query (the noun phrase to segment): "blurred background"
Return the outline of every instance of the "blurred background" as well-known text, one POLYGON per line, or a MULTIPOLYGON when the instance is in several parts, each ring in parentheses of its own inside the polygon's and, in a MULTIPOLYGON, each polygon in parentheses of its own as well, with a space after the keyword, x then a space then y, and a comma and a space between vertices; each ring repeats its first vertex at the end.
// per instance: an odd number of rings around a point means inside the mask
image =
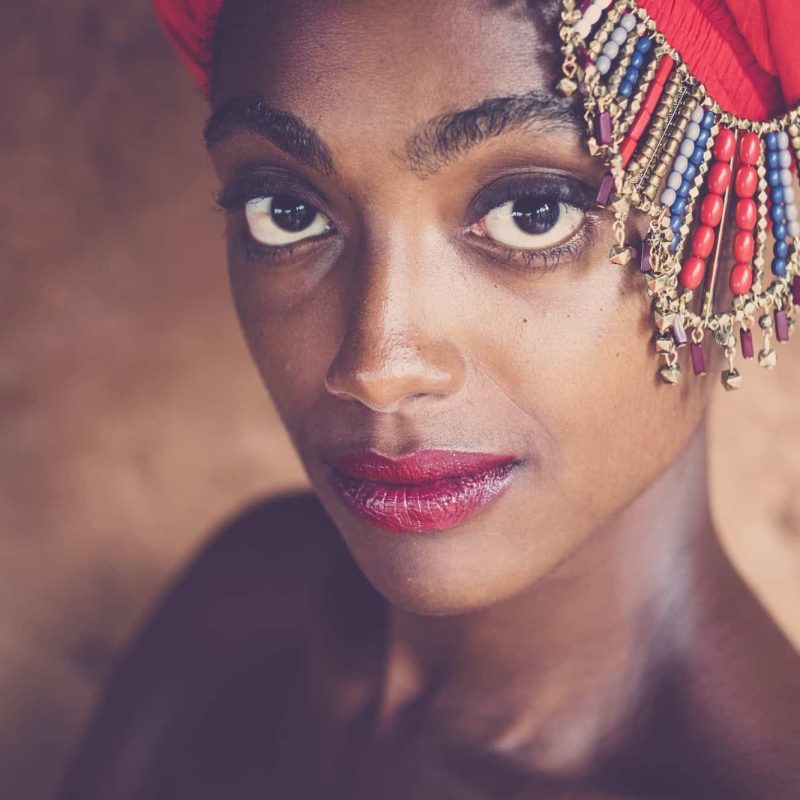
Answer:
MULTIPOLYGON (((206 105, 161 36, 145 0, 31 0, 25 3, 0 0, 0 52, 6 66, 0 89, 0 279, 0 798, 49 800, 119 651, 170 579, 221 521, 255 498, 303 484, 302 472, 247 356, 229 300, 222 247, 222 219, 212 204, 215 183, 200 140, 206 105)), ((800 341, 780 350, 777 371, 745 369, 745 389, 729 396, 719 391, 713 414, 713 502, 725 543, 737 566, 797 646, 800 640, 800 341)))

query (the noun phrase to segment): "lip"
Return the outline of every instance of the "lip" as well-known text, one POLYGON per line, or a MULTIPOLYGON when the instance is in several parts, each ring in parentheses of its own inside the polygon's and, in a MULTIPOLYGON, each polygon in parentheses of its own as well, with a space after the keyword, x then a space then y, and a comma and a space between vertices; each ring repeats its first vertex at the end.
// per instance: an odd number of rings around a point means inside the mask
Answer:
POLYGON ((329 480, 347 507, 357 516, 383 529, 396 532, 432 532, 453 528, 476 514, 503 494, 510 486, 515 468, 520 462, 516 456, 445 450, 421 450, 401 458, 393 459, 371 451, 346 454, 329 461, 329 480))

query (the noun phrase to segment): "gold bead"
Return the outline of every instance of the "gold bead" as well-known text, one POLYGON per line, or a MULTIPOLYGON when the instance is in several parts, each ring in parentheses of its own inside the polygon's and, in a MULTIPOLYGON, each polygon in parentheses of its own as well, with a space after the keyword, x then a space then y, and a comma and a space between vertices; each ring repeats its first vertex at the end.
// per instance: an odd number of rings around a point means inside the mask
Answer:
POLYGON ((557 85, 557 87, 564 96, 568 97, 574 94, 578 88, 578 84, 570 78, 564 77, 557 85))
POLYGON ((659 371, 661 378, 665 383, 674 385, 680 381, 681 371, 680 367, 677 363, 673 365, 664 365, 659 371))
POLYGON ((759 365, 766 369, 772 369, 776 366, 777 360, 776 350, 768 349, 762 349, 759 353, 758 357, 759 365))
POLYGON ((727 391, 737 390, 737 389, 741 388, 742 382, 742 377, 736 368, 724 370, 722 374, 722 381, 723 385, 727 391))

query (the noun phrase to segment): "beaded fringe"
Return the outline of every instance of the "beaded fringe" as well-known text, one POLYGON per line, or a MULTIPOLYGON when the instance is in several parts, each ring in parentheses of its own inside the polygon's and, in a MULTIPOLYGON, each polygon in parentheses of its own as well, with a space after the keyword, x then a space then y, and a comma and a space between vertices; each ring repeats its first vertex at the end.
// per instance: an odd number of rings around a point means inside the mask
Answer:
POLYGON ((647 13, 631 0, 563 0, 561 26, 564 77, 557 86, 563 94, 583 93, 591 154, 601 157, 609 168, 599 187, 597 204, 614 208, 615 243, 609 257, 616 265, 638 260, 652 303, 660 376, 669 385, 681 380, 680 351, 688 346, 690 364, 694 375, 706 374, 706 339, 723 348, 727 364, 721 376, 726 389, 739 389, 742 378, 734 363, 739 351, 744 359, 755 358, 754 329, 760 330, 759 365, 770 369, 777 363, 773 341, 787 342, 794 327, 795 307, 800 305, 800 221, 798 217, 796 169, 800 154, 800 107, 768 122, 741 119, 721 109, 662 36, 647 13), (652 221, 639 249, 626 243, 626 221, 632 207, 647 213, 652 221))

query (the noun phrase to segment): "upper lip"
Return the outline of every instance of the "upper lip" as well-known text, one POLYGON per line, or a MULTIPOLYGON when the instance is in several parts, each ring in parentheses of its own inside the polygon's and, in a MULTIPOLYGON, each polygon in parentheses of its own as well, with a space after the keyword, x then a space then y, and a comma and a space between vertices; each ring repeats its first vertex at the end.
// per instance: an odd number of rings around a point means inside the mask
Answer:
POLYGON ((416 451, 402 457, 392 458, 373 451, 346 453, 330 459, 329 464, 340 473, 356 479, 380 483, 407 485, 420 485, 451 477, 477 474, 503 464, 509 464, 518 460, 516 456, 495 454, 484 452, 472 452, 453 450, 430 449, 416 451))

